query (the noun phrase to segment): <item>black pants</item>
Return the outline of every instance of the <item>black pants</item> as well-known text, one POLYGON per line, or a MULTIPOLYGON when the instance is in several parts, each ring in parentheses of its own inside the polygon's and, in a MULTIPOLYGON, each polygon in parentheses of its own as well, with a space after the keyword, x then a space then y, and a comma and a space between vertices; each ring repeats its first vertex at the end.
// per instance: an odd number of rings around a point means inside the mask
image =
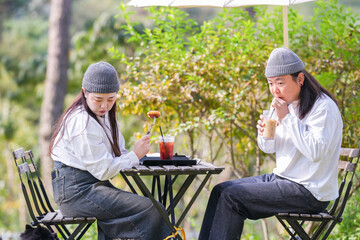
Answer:
POLYGON ((282 212, 289 212, 318 213, 324 210, 330 202, 319 202, 307 189, 301 185, 286 179, 279 177, 274 174, 264 174, 266 175, 257 176, 225 182, 215 186, 211 193, 200 232, 199 240, 233 240, 240 239, 243 227, 244 221, 247 218, 255 220, 261 218, 269 217, 282 212))

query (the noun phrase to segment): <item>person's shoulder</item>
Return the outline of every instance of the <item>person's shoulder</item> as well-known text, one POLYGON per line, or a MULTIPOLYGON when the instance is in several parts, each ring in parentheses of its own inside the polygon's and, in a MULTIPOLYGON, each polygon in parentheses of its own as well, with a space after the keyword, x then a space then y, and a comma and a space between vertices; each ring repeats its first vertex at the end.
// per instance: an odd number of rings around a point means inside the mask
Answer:
POLYGON ((337 104, 336 103, 331 97, 326 94, 321 94, 319 98, 317 100, 315 104, 323 107, 329 110, 337 110, 339 109, 337 104))
POLYGON ((88 114, 84 107, 79 107, 72 112, 67 121, 67 129, 71 132, 76 136, 81 135, 79 134, 92 135, 100 135, 102 130, 100 124, 92 117, 88 114))
POLYGON ((96 126, 100 124, 92 117, 89 114, 85 109, 85 108, 81 106, 75 110, 74 111, 70 117, 71 117, 71 121, 72 121, 77 125, 91 126, 95 125, 96 126))
POLYGON ((315 108, 316 109, 324 114, 324 116, 332 117, 334 119, 341 119, 341 114, 338 106, 334 100, 332 98, 325 94, 322 94, 317 100, 314 106, 315 108))
POLYGON ((88 116, 89 116, 88 114, 82 106, 79 106, 70 113, 69 112, 68 120, 67 120, 69 125, 70 124, 74 123, 75 124, 79 124, 87 120, 88 116))

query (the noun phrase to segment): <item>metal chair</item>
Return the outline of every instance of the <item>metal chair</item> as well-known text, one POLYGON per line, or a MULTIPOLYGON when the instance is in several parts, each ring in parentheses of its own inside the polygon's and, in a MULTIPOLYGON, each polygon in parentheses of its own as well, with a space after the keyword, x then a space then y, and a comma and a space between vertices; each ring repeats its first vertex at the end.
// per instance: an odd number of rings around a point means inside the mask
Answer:
POLYGON ((339 197, 330 204, 328 208, 323 212, 318 214, 298 213, 280 213, 275 216, 290 235, 290 239, 314 240, 317 239, 327 239, 331 232, 338 223, 341 223, 343 214, 351 189, 353 180, 360 157, 360 149, 342 148, 341 150, 338 170, 339 168, 339 179, 343 179, 339 185, 339 197), (309 232, 305 231, 305 227, 309 224, 314 224, 309 232))
POLYGON ((70 240, 75 239, 81 239, 82 237, 92 224, 96 221, 96 217, 78 217, 68 218, 63 216, 59 210, 54 210, 50 202, 42 182, 39 173, 38 168, 34 162, 34 157, 32 151, 26 151, 25 153, 23 147, 14 151, 13 152, 13 156, 18 172, 20 178, 22 191, 26 202, 27 208, 32 220, 31 225, 36 226, 43 225, 52 232, 59 232, 62 238, 70 240), (66 225, 74 225, 76 226, 74 230, 70 230, 66 225), (56 229, 55 231, 52 226, 56 229))

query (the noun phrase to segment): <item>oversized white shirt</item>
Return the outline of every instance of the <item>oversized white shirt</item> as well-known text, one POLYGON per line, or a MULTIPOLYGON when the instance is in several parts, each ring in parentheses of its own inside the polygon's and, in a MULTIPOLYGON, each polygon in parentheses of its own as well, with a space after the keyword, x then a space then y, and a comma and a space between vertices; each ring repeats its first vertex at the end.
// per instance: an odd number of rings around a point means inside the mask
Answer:
POLYGON ((63 137, 61 137, 62 129, 60 131, 55 140, 55 144, 51 156, 54 161, 58 161, 64 163, 65 165, 90 172, 93 176, 100 180, 106 180, 115 176, 122 169, 131 167, 139 163, 139 160, 137 156, 133 151, 129 152, 125 149, 125 141, 119 130, 119 144, 121 153, 121 157, 115 157, 113 152, 107 135, 112 139, 108 114, 103 118, 98 117, 99 121, 104 125, 104 129, 94 118, 90 117, 83 107, 78 107, 68 118, 66 122, 66 126, 63 137))
POLYGON ((334 101, 326 95, 324 93, 315 103, 310 112, 300 121, 298 111, 298 102, 294 102, 288 106, 290 111, 277 127, 274 140, 264 140, 262 136, 258 135, 258 144, 261 150, 267 153, 276 153, 276 168, 272 171, 277 175, 301 184, 306 188, 320 201, 329 201, 338 198, 338 175, 337 177, 338 163, 342 139, 342 129, 343 125, 340 112, 334 101))

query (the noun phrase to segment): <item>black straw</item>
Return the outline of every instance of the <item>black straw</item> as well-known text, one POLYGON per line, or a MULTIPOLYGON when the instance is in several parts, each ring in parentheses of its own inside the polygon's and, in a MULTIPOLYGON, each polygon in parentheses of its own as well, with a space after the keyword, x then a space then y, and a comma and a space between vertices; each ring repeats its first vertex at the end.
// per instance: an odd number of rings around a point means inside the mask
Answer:
POLYGON ((167 154, 168 156, 167 151, 164 139, 163 133, 160 125, 159 127, 161 134, 164 147, 166 154, 166 156, 167 154))
POLYGON ((164 138, 163 133, 160 125, 159 127, 163 141, 164 141, 164 138))

